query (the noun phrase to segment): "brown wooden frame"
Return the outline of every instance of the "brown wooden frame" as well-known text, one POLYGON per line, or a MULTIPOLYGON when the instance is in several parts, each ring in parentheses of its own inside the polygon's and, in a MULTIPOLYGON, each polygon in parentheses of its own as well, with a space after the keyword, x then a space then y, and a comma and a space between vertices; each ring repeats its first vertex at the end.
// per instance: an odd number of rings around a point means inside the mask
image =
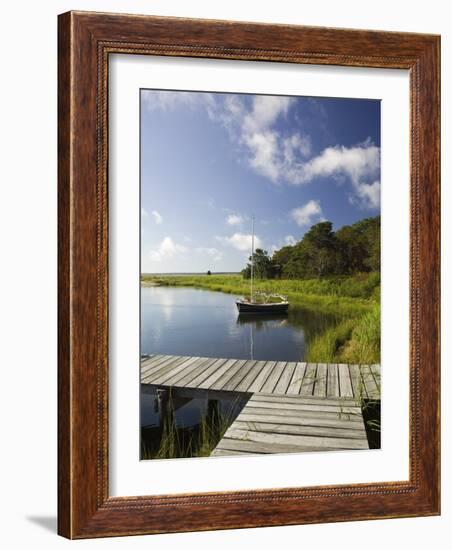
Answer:
POLYGON ((58 475, 58 530, 61 535, 71 538, 235 528, 414 516, 437 515, 440 509, 439 336, 440 263, 439 209, 440 205, 440 37, 431 35, 353 30, 81 12, 69 12, 59 16, 58 109, 58 206, 59 210, 58 281, 59 302, 58 333, 59 466, 58 475), (405 69, 410 71, 411 142, 410 227, 410 481, 216 493, 134 497, 108 497, 108 131, 107 120, 108 58, 111 53, 179 56, 405 69))

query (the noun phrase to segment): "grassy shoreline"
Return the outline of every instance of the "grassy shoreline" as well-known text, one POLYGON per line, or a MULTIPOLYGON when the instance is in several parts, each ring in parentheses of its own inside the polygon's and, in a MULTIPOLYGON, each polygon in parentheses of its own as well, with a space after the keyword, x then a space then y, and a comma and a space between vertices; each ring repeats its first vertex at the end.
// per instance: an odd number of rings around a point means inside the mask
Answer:
MULTIPOLYGON (((354 316, 368 312, 379 297, 379 278, 374 274, 365 274, 354 277, 333 277, 326 279, 296 280, 274 279, 254 280, 254 289, 258 291, 282 294, 288 297, 291 302, 311 309, 330 311, 346 315, 350 314, 354 316)), ((186 275, 163 275, 156 276, 143 274, 141 282, 143 286, 186 286, 232 294, 245 295, 249 293, 249 280, 244 279, 241 275, 186 275)))
MULTIPOLYGON (((379 363, 380 359, 380 278, 378 273, 365 273, 352 276, 331 277, 322 279, 299 280, 287 279, 256 280, 254 286, 256 291, 276 293, 286 295, 290 302, 304 308, 327 313, 335 313, 343 317, 339 323, 313 339, 308 348, 306 360, 316 362, 379 363)), ((142 275, 142 286, 186 286, 232 294, 245 295, 249 292, 249 281, 240 275, 197 275, 165 276, 142 275)))

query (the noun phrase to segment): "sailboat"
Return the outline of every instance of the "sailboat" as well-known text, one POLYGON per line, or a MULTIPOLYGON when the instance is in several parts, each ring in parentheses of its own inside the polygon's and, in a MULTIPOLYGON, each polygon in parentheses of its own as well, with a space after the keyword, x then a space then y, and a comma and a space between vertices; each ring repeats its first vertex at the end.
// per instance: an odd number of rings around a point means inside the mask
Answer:
POLYGON ((251 254, 250 292, 250 298, 243 297, 237 300, 236 303, 239 314, 269 314, 273 315, 278 314, 287 314, 289 303, 286 297, 278 294, 271 294, 260 292, 255 292, 253 287, 254 271, 254 215, 252 218, 252 231, 251 254))

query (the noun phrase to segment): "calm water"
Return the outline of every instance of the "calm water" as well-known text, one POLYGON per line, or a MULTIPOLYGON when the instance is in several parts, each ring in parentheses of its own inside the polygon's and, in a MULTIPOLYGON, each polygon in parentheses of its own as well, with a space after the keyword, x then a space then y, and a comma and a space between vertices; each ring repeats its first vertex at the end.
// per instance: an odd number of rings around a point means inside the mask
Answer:
POLYGON ((239 316, 235 303, 238 296, 187 287, 143 287, 141 289, 141 354, 162 354, 264 360, 297 361, 303 360, 310 339, 338 321, 339 317, 313 312, 291 304, 288 316, 271 317, 267 315, 261 316, 239 316))

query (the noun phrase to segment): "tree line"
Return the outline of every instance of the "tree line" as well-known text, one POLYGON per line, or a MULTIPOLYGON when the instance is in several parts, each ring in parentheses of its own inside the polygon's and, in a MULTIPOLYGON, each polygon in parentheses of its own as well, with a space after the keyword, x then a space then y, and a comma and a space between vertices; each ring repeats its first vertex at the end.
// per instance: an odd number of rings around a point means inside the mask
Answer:
MULTIPOLYGON (((259 248, 254 251, 254 277, 261 279, 281 278, 288 279, 303 279, 318 278, 334 275, 350 275, 361 272, 380 271, 380 216, 361 220, 351 225, 344 226, 335 232, 330 221, 323 221, 312 226, 296 244, 285 246, 274 252, 271 257, 267 251, 259 248)), ((249 262, 241 274, 246 278, 250 278, 251 270, 251 255, 249 262)))

